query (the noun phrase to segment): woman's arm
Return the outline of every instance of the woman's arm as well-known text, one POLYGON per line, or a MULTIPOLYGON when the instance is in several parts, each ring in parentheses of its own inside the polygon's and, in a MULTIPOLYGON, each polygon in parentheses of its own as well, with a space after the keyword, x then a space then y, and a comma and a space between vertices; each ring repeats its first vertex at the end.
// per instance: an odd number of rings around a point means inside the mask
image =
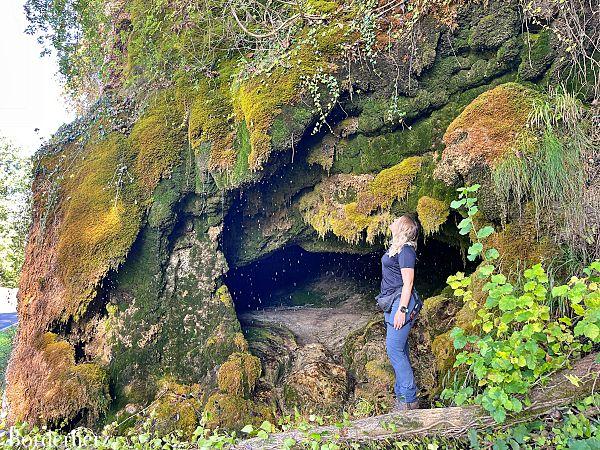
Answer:
POLYGON ((402 313, 399 308, 402 306, 408 307, 408 306, 412 292, 414 280, 414 268, 401 268, 401 272, 403 281, 403 285, 401 294, 399 307, 394 317, 394 328, 399 329, 403 326, 406 320, 406 313, 402 313))

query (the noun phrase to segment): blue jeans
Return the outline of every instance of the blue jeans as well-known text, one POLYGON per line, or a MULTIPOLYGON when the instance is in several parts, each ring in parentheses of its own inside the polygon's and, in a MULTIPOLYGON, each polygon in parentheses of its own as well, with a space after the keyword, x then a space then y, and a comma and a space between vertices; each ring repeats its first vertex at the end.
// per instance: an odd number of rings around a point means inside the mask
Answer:
POLYGON ((396 330, 393 325, 394 316, 398 309, 400 299, 395 300, 390 313, 384 313, 386 328, 386 347, 387 353, 395 373, 395 381, 394 390, 397 399, 409 403, 417 400, 417 391, 412 368, 410 363, 408 339, 409 332, 413 325, 416 316, 409 320, 410 314, 415 306, 416 301, 414 290, 408 305, 408 311, 406 315, 406 322, 400 329, 396 330))

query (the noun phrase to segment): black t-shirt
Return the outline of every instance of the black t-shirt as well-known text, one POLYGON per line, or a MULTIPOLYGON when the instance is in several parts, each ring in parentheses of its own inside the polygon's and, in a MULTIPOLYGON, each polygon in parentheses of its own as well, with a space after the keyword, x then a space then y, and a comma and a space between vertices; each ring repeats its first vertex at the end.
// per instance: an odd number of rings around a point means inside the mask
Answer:
POLYGON ((403 287, 403 281, 401 271, 402 268, 414 268, 416 260, 416 253, 414 248, 410 245, 405 244, 399 252, 391 258, 386 251, 381 259, 382 265, 381 295, 388 295, 397 289, 403 287))

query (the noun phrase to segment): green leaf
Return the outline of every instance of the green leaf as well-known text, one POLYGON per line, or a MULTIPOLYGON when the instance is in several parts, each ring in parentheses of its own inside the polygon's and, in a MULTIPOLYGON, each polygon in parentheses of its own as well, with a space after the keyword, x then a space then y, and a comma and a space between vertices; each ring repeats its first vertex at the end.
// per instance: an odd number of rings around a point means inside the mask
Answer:
POLYGON ((464 330, 460 328, 456 327, 451 331, 450 336, 453 340, 453 344, 456 349, 460 349, 464 348, 468 341, 466 336, 464 334, 464 330))
POLYGON ((597 340, 600 334, 600 329, 597 324, 581 321, 575 326, 574 332, 576 336, 584 335, 585 336, 593 341, 597 340))
POLYGON ((467 258, 471 261, 474 261, 481 253, 483 249, 483 244, 478 242, 470 246, 468 250, 468 254, 467 258))
POLYGON ((513 310, 516 306, 516 298, 513 296, 504 296, 499 299, 499 306, 500 310, 504 311, 508 311, 513 310))
POLYGON ((249 424, 245 426, 240 431, 248 434, 254 431, 254 427, 251 425, 249 424))
POLYGON ((481 239, 489 237, 494 231, 494 228, 491 226, 486 226, 477 231, 477 236, 480 240, 481 239))
POLYGON ((289 438, 284 439, 283 444, 286 449, 291 449, 295 444, 296 446, 296 440, 288 437, 289 438))
POLYGON ((263 430, 259 430, 257 434, 257 437, 264 440, 268 438, 268 436, 269 436, 267 432, 263 430))
POLYGON ((470 218, 466 218, 461 220, 458 225, 460 235, 465 235, 469 233, 471 231, 472 227, 472 222, 470 218))
POLYGON ((485 256, 487 260, 495 260, 499 258, 500 256, 500 254, 497 249, 493 248, 489 248, 485 253, 485 256))
POLYGON ((458 209, 463 205, 464 205, 466 200, 464 199, 460 199, 462 200, 454 200, 450 203, 450 207, 453 209, 458 209))
POLYGON ((506 283, 506 276, 502 274, 496 274, 491 277, 491 280, 493 283, 502 284, 506 283))
POLYGON ((493 272, 495 270, 495 266, 490 264, 485 264, 479 267, 479 277, 482 278, 486 278, 490 276, 493 272))
POLYGON ((557 286, 553 287, 551 293, 553 298, 554 297, 562 297, 566 295, 569 291, 569 287, 566 285, 560 285, 562 286, 557 286))

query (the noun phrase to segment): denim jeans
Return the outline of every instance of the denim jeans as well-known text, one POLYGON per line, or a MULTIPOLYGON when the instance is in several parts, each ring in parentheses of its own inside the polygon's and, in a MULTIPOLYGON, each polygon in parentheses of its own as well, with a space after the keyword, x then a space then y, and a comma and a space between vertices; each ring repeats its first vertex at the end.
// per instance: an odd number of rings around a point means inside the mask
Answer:
POLYGON ((416 303, 414 291, 410 299, 406 316, 407 321, 400 329, 396 330, 393 325, 394 316, 399 308, 399 298, 395 300, 390 313, 384 313, 386 328, 386 347, 387 353, 395 373, 395 381, 394 390, 397 399, 409 403, 417 400, 417 391, 412 368, 410 363, 408 339, 409 332, 413 325, 416 316, 409 320, 410 313, 413 309, 416 303))

